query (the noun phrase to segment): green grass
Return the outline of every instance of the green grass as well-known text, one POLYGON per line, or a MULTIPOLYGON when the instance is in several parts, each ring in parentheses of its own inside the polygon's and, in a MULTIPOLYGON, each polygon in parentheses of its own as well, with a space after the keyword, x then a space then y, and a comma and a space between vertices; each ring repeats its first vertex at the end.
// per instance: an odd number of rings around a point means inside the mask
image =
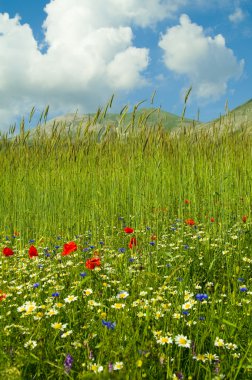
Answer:
MULTIPOLYGON (((177 379, 182 373, 185 379, 219 379, 223 375, 228 379, 246 380, 251 378, 251 246, 252 241, 251 204, 252 169, 251 136, 244 130, 233 132, 229 129, 208 131, 203 128, 195 134, 195 127, 187 128, 176 134, 167 133, 160 122, 152 120, 153 126, 146 126, 146 117, 139 118, 136 126, 133 114, 125 128, 92 131, 92 125, 79 125, 79 129, 65 133, 55 128, 50 136, 38 131, 31 137, 22 124, 19 136, 0 136, 0 182, 1 248, 10 247, 15 253, 9 257, 1 256, 1 290, 6 298, 0 296, 0 375, 7 379, 177 379), (93 270, 85 268, 85 261, 94 256, 100 256, 101 266, 93 270), (63 245, 74 240, 78 250, 62 257, 63 245), (190 347, 180 347, 175 341, 180 334, 188 338, 190 347), (68 353, 73 359, 72 367, 67 373, 63 365, 68 353), (29 260, 28 251, 32 244, 38 249, 38 257, 29 260), (68 325, 61 332, 51 326, 56 322, 68 325), (130 249, 128 245, 131 237, 136 237, 137 245, 130 249), (134 233, 128 236, 124 231, 125 226, 133 227, 134 233), (115 322, 114 329, 109 329, 101 321, 115 322), (196 294, 205 294, 209 297, 202 301, 197 300, 196 294), (70 294, 77 298, 70 303, 65 300, 70 294), (126 305, 120 309, 111 306, 119 303, 126 305), (115 363, 123 363, 121 369, 115 370, 115 363), (103 370, 95 375, 95 370, 102 365, 103 370), (193 218, 194 226, 185 222, 193 218), (171 344, 164 343, 168 338, 172 340, 171 344), (34 302, 29 309, 26 302, 34 302), (63 331, 71 335, 61 337, 63 331), (119 294, 125 290, 125 299, 119 294)), ((94 122, 104 117, 101 111, 94 122)))

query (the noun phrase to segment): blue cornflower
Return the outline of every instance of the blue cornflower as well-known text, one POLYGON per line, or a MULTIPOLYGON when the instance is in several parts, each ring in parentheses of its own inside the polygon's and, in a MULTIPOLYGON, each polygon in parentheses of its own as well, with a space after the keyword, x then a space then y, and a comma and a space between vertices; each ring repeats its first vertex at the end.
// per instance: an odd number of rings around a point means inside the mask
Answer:
POLYGON ((90 248, 85 248, 81 251, 86 252, 90 250, 90 248))
POLYGON ((249 289, 245 286, 242 286, 239 288, 241 292, 245 292, 249 289))
POLYGON ((189 315, 189 312, 187 311, 182 311, 182 314, 185 315, 189 315))
POLYGON ((39 287, 40 283, 34 283, 33 286, 33 288, 35 288, 39 287))
POLYGON ((243 278, 238 278, 237 280, 240 282, 244 282, 246 280, 243 278))
POLYGON ((86 272, 82 272, 81 271, 80 276, 83 277, 87 276, 87 273, 86 272))
POLYGON ((126 249, 125 251, 125 248, 120 248, 117 250, 121 253, 125 253, 126 249))
POLYGON ((52 297, 57 297, 61 294, 58 292, 54 292, 53 294, 52 292, 52 297))
POLYGON ((190 248, 189 245, 185 244, 187 245, 184 245, 184 249, 186 250, 190 248))
POLYGON ((129 258, 129 262, 134 262, 136 260, 133 258, 129 258))
POLYGON ((104 245, 104 242, 102 241, 99 242, 100 245, 104 245))
POLYGON ((31 239, 30 238, 29 243, 34 243, 35 241, 35 239, 31 239))
POLYGON ((112 322, 103 320, 102 321, 103 326, 105 326, 109 329, 115 330, 114 329, 116 325, 116 322, 112 322))
POLYGON ((150 243, 151 246, 154 246, 155 244, 154 240, 153 242, 152 240, 150 243))
POLYGON ((58 249, 61 247, 58 245, 57 245, 53 248, 58 249))
POLYGON ((206 294, 196 294, 195 298, 199 301, 202 302, 203 300, 207 300, 208 299, 208 295, 206 294))
POLYGON ((90 249, 94 249, 96 247, 94 245, 90 245, 89 247, 90 249))
POLYGON ((199 320, 202 321, 206 320, 205 319, 205 317, 203 316, 199 316, 199 320))

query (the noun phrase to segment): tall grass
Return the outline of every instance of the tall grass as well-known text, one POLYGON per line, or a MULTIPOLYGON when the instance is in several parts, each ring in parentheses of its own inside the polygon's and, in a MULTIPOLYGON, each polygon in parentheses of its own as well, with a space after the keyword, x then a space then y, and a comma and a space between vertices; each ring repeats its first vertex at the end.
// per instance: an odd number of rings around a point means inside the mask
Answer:
POLYGON ((22 122, 18 136, 12 128, 9 135, 2 135, 0 142, 0 185, 1 247, 13 247, 16 255, 1 258, 1 290, 8 295, 0 304, 2 334, 0 370, 6 379, 94 378, 153 379, 178 379, 183 375, 187 379, 219 379, 222 374, 228 379, 249 379, 251 364, 251 350, 248 327, 251 308, 251 253, 249 249, 252 241, 251 230, 252 143, 251 136, 244 131, 233 131, 229 128, 205 130, 196 127, 182 128, 176 133, 165 131, 159 119, 149 126, 148 116, 136 119, 134 115, 128 125, 109 125, 107 129, 98 130, 97 125, 106 115, 107 108, 99 111, 93 120, 74 129, 54 126, 50 133, 46 133, 43 126, 46 121, 48 108, 42 116, 36 133, 30 133, 22 122), (44 315, 36 319, 34 314, 22 317, 16 310, 25 300, 34 301, 44 310, 57 309, 50 294, 58 288, 63 306, 59 319, 67 323, 74 336, 65 340, 54 334, 51 323, 59 320, 44 315), (158 342, 159 334, 173 337, 182 333, 191 340, 190 349, 158 342), (81 278, 79 272, 85 270, 85 260, 93 254, 93 244, 102 261, 101 270, 89 271, 87 276, 81 278), (122 290, 128 291, 130 301, 125 300, 126 308, 122 310, 112 310, 110 304, 122 290), (78 245, 78 251, 71 254, 70 261, 60 255, 63 244, 73 239, 78 245), (135 229, 137 245, 129 249, 127 236, 122 229, 128 225, 135 229), (88 305, 83 293, 85 288, 92 288, 95 300, 100 303, 97 308, 88 305), (41 257, 38 262, 27 257, 27 250, 31 244, 38 245, 41 257), (69 352, 74 359, 74 367, 68 371, 64 367, 64 359, 69 352), (101 324, 101 318, 117 322, 113 332, 101 324), (24 345, 26 337, 37 342, 37 347, 28 352, 24 345), (109 372, 106 365, 123 361, 122 370, 109 372), (195 302, 195 293, 208 294, 208 300, 195 302), (79 299, 69 305, 63 300, 71 293, 79 299), (188 317, 182 306, 187 298, 191 303, 188 317), (94 362, 104 367, 103 372, 95 374, 94 362), (224 338, 224 346, 217 347, 216 338, 224 338), (228 343, 237 345, 237 351, 227 347, 228 343), (245 291, 238 283, 246 280, 245 291), (32 285, 39 282, 38 290, 32 285), (211 353, 217 357, 206 357, 211 353), (75 348, 70 344, 77 341, 75 348), (187 220, 193 220, 193 226, 187 220), (165 316, 158 317, 159 312, 165 316))

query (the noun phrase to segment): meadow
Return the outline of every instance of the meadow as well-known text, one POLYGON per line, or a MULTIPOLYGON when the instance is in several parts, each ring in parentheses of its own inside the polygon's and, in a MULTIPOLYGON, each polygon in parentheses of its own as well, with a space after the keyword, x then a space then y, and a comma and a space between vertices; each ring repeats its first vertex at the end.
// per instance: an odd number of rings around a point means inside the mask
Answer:
POLYGON ((252 175, 252 136, 243 129, 233 131, 230 124, 220 130, 218 126, 210 131, 191 126, 174 133, 165 131, 159 119, 147 126, 148 115, 137 120, 133 116, 125 128, 113 129, 111 125, 101 132, 90 127, 106 114, 99 111, 93 121, 73 132, 69 128, 66 134, 56 127, 48 135, 41 129, 46 120, 46 112, 40 117, 40 125, 33 137, 22 122, 19 133, 2 134, 0 141, 0 251, 0 377, 7 380, 54 379, 127 379, 247 380, 252 378, 252 334, 251 330, 252 262, 251 248, 252 238, 251 205, 252 175))

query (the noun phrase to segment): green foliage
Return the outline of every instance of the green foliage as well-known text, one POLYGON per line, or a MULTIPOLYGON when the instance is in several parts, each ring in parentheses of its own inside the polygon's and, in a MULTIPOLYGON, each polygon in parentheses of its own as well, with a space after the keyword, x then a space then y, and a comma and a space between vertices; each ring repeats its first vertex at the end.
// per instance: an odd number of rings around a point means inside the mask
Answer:
POLYGON ((129 118, 125 107, 121 114, 121 122, 100 127, 113 101, 112 97, 104 111, 100 109, 94 117, 74 128, 54 125, 50 134, 45 132, 48 109, 41 114, 39 127, 32 133, 25 130, 25 122, 21 123, 19 135, 14 136, 15 128, 10 129, 11 136, 2 135, 0 142, 0 213, 1 217, 0 248, 9 247, 14 250, 14 256, 6 257, 1 253, 0 332, 0 375, 8 380, 31 379, 177 379, 182 372, 185 379, 219 379, 218 373, 228 379, 247 380, 251 374, 251 263, 251 175, 252 171, 251 136, 243 130, 234 132, 227 128, 199 129, 192 125, 175 133, 167 132, 158 116, 158 111, 143 111, 140 117, 136 108, 129 118), (93 256, 100 256, 102 266, 90 271, 85 267, 85 261, 93 256), (70 240, 76 242, 78 249, 67 256, 62 256, 63 246, 70 240), (73 357, 72 368, 67 372, 63 366, 67 353, 73 357), (39 256, 29 260, 28 251, 32 243, 37 247, 39 256), (186 337, 189 347, 175 343, 179 335, 186 337), (102 320, 116 322, 113 330, 103 325, 102 320), (134 227, 134 233, 129 236, 123 231, 126 226, 134 227), (137 245, 129 248, 130 237, 136 237, 137 245), (197 300, 196 294, 207 294, 207 300, 197 300), (57 322, 67 325, 61 329, 51 325, 57 322), (69 302, 69 296, 77 297, 69 302), (173 343, 165 342, 169 337, 173 343))

